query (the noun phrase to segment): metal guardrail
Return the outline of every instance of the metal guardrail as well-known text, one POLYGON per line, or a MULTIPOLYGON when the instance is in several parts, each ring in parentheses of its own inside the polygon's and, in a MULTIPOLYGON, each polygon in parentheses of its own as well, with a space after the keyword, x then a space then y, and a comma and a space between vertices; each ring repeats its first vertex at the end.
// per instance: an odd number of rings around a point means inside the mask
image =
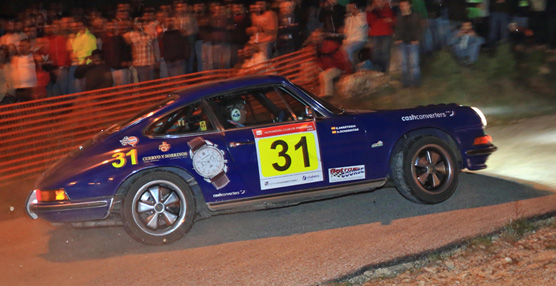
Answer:
POLYGON ((281 75, 309 90, 317 89, 319 68, 316 64, 316 56, 313 50, 306 49, 283 56, 244 70, 213 70, 110 88, 79 93, 2 106, 0 106, 0 186, 23 180, 31 180, 46 169, 51 164, 104 128, 124 119, 161 100, 174 90, 196 84, 239 76, 259 74, 270 74, 281 75))

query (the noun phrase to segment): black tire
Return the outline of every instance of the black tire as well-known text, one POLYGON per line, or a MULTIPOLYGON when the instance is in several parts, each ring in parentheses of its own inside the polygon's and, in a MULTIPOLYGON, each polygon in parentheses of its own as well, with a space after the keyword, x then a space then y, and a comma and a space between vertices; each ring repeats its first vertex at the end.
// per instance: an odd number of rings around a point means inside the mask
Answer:
POLYGON ((175 242, 187 233, 193 224, 195 211, 195 204, 191 189, 185 181, 178 176, 172 173, 164 171, 155 171, 143 175, 139 177, 132 183, 123 200, 123 204, 122 219, 124 227, 131 236, 138 241, 146 244, 157 245, 169 244, 175 242))
POLYGON ((430 204, 435 204, 447 200, 455 191, 458 183, 459 167, 453 148, 440 138, 432 136, 422 136, 410 138, 401 144, 394 153, 391 163, 391 176, 399 193, 409 200, 417 203, 430 204))

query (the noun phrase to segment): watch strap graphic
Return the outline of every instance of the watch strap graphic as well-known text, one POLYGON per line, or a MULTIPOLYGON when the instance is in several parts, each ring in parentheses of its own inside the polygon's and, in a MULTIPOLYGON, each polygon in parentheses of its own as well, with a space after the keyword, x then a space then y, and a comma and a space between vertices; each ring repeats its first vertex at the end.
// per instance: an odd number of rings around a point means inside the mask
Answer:
POLYGON ((226 173, 223 171, 221 172, 212 178, 211 177, 210 181, 216 189, 218 189, 222 188, 228 184, 230 182, 228 177, 226 173))
POLYGON ((187 145, 188 144, 190 148, 193 153, 195 152, 203 146, 206 145, 206 141, 201 137, 197 137, 193 139, 189 141, 188 141, 187 145))

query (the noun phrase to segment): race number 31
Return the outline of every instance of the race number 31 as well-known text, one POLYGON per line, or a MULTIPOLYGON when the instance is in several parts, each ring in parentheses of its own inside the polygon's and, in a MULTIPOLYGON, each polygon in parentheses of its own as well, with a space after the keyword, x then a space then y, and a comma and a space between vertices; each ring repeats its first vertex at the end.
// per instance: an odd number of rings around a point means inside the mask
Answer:
POLYGON ((314 133, 298 133, 296 134, 284 135, 276 137, 260 139, 258 143, 261 171, 264 177, 270 177, 316 170, 318 167, 318 158, 314 133))
POLYGON ((266 190, 296 185, 307 184, 323 181, 323 174, 320 156, 319 142, 315 122, 302 122, 257 129, 253 130, 257 154, 261 190, 266 190))

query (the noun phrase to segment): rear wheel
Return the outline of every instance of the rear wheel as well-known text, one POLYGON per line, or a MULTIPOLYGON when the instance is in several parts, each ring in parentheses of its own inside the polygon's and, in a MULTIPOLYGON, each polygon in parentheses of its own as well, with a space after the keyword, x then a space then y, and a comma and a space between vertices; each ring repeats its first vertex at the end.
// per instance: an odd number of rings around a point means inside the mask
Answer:
POLYGON ((193 196, 190 187, 178 176, 172 173, 161 171, 156 171, 141 176, 136 181, 132 183, 123 201, 123 207, 122 218, 125 229, 132 237, 140 242, 148 244, 157 245, 168 244, 174 242, 184 236, 189 230, 193 223, 195 208, 193 196))
POLYGON ((455 192, 458 182, 459 169, 454 151, 447 143, 438 137, 430 136, 413 137, 407 141, 396 150, 391 162, 391 176, 400 194, 409 200, 419 203, 432 204, 438 203, 446 200, 455 192))

